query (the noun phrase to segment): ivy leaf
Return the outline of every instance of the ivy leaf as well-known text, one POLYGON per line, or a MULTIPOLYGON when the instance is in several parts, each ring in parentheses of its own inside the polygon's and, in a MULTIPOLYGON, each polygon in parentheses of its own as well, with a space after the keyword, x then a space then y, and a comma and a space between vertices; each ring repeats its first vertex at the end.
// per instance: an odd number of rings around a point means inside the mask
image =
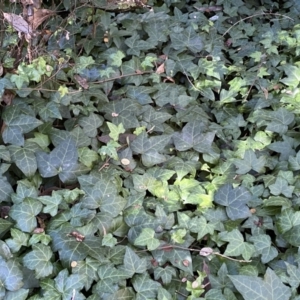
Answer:
POLYGON ((43 203, 45 206, 43 209, 44 214, 45 213, 49 213, 52 217, 53 216, 57 215, 58 207, 61 202, 63 199, 61 195, 58 192, 54 191, 53 192, 51 196, 41 196, 39 197, 39 201, 43 203))
POLYGON ((200 52, 203 48, 203 43, 200 37, 194 30, 192 26, 190 26, 182 32, 171 33, 170 36, 172 43, 172 47, 177 50, 181 50, 185 48, 187 48, 194 53, 200 52))
POLYGON ((280 80, 282 82, 288 86, 292 88, 296 88, 299 84, 300 80, 300 72, 299 67, 288 64, 289 65, 284 66, 284 70, 288 77, 286 77, 280 80))
POLYGON ((176 272, 175 268, 174 268, 170 266, 166 266, 165 268, 159 267, 155 268, 154 271, 154 276, 155 280, 157 280, 161 279, 164 284, 168 284, 172 281, 172 277, 174 277, 176 276, 176 272))
POLYGON ((37 152, 36 155, 38 167, 41 176, 46 178, 54 176, 58 174, 60 178, 63 182, 67 181, 73 177, 72 171, 77 167, 77 161, 78 157, 76 145, 72 138, 68 138, 61 143, 49 154, 42 152, 37 152))
POLYGON ((78 261, 76 267, 72 268, 72 272, 75 274, 79 274, 84 278, 83 280, 84 286, 87 292, 89 290, 91 286, 94 281, 99 279, 97 272, 98 267, 102 264, 97 260, 89 257, 88 257, 83 261, 78 261))
POLYGON ((29 235, 17 229, 13 228, 10 231, 12 238, 10 238, 5 241, 6 243, 13 253, 18 252, 22 246, 27 246, 28 241, 29 239, 29 235))
POLYGON ((195 161, 185 161, 178 157, 171 158, 173 159, 168 160, 168 167, 175 170, 177 175, 177 180, 180 181, 182 180, 184 176, 190 173, 193 177, 195 176, 196 172, 196 167, 199 166, 199 163, 195 161))
POLYGON ((5 143, 9 143, 20 146, 24 146, 24 139, 23 134, 29 133, 31 131, 42 124, 44 124, 41 121, 29 115, 22 114, 18 107, 14 106, 8 106, 5 110, 2 117, 6 125, 6 127, 3 132, 2 136, 5 143))
POLYGON ((105 115, 106 119, 117 125, 122 123, 125 129, 139 127, 139 123, 137 119, 136 114, 138 112, 139 108, 138 102, 130 99, 124 99, 121 101, 113 101, 107 104, 103 107, 103 109, 107 114, 105 115))
POLYGON ((37 169, 37 164, 35 156, 34 151, 29 148, 29 147, 25 148, 13 145, 9 147, 9 148, 12 160, 12 161, 16 163, 17 167, 23 172, 25 176, 30 177, 34 175, 37 169))
POLYGON ((148 274, 144 274, 142 275, 135 275, 133 279, 132 278, 132 283, 134 288, 137 293, 136 298, 136 300, 144 300, 155 299, 156 297, 158 288, 161 286, 159 283, 150 279, 148 274))
POLYGON ((96 151, 92 150, 87 147, 81 147, 83 148, 79 148, 78 151, 79 161, 89 168, 93 168, 92 167, 94 164, 99 158, 99 156, 96 151))
POLYGON ((290 125, 294 120, 294 115, 293 113, 288 111, 284 108, 280 108, 274 112, 270 112, 269 117, 271 121, 272 122, 269 122, 266 128, 266 130, 272 131, 277 133, 282 134, 286 133, 288 129, 288 125, 290 125))
POLYGON ((13 190, 6 177, 0 177, 0 204, 3 200, 4 201, 10 202, 10 196, 13 192, 13 190))
POLYGON ((253 298, 258 299, 286 300, 290 299, 291 295, 290 289, 282 283, 274 271, 268 268, 264 277, 264 280, 260 278, 252 276, 238 275, 230 275, 229 277, 238 291, 241 293, 245 300, 252 300, 253 298))
POLYGON ((231 220, 234 220, 246 218, 251 215, 249 209, 246 204, 252 199, 251 193, 244 187, 233 188, 231 184, 226 184, 221 187, 214 195, 214 201, 219 204, 226 207, 226 211, 228 216, 231 220))
POLYGON ((257 235, 250 237, 249 241, 253 242, 257 252, 261 255, 262 255, 261 260, 262 263, 265 264, 269 262, 275 258, 276 256, 277 258, 278 253, 277 249, 275 247, 271 246, 271 239, 269 235, 264 234, 261 234, 257 235))
POLYGON ((265 169, 266 159, 264 156, 259 156, 261 157, 257 158, 254 152, 254 151, 249 149, 245 151, 244 155, 242 160, 238 159, 234 160, 234 165, 238 168, 237 173, 240 174, 246 174, 250 171, 253 170, 259 173, 263 173, 265 169))
POLYGON ((90 56, 86 57, 87 56, 79 56, 79 58, 76 62, 74 69, 76 73, 79 73, 83 70, 87 68, 95 63, 94 59, 90 56))
POLYGON ((181 133, 176 132, 173 136, 175 147, 178 151, 184 151, 188 150, 192 148, 197 151, 201 153, 209 153, 211 150, 211 146, 215 136, 214 132, 203 132, 206 130, 206 126, 201 122, 197 121, 193 121, 186 124, 183 128, 181 133))
POLYGON ((155 232, 153 229, 149 228, 144 228, 139 236, 135 239, 134 244, 134 245, 141 246, 147 246, 147 248, 150 252, 151 251, 157 248, 160 244, 159 240, 154 237, 155 236, 155 232))
POLYGON ((109 234, 107 234, 103 237, 102 241, 102 245, 105 246, 112 248, 117 244, 117 239, 114 237, 113 236, 110 232, 109 234))
POLYGON ((29 289, 24 289, 22 288, 16 291, 10 291, 6 292, 5 296, 5 300, 24 300, 28 299, 27 297, 29 293, 29 289))
POLYGON ((224 254, 230 256, 237 256, 242 255, 244 259, 249 260, 252 256, 255 251, 255 250, 254 246, 244 241, 243 235, 236 229, 235 229, 230 232, 223 232, 219 234, 220 238, 225 241, 229 242, 229 243, 224 254))
POLYGON ((83 117, 79 119, 78 123, 82 128, 84 132, 87 136, 92 138, 96 136, 97 134, 97 130, 103 123, 103 118, 93 113, 90 113, 88 117, 83 117))
POLYGON ((32 251, 25 255, 23 259, 24 264, 28 269, 36 271, 35 272, 37 280, 38 279, 46 277, 51 274, 52 274, 53 270, 53 266, 50 260, 52 256, 52 251, 50 247, 42 244, 37 244, 32 246, 32 251))
POLYGON ((142 160, 144 165, 148 167, 161 163, 166 160, 165 156, 159 153, 162 149, 166 146, 170 139, 170 135, 165 135, 155 136, 148 138, 146 133, 144 130, 131 144, 130 146, 132 151, 136 153, 142 154, 142 160))
POLYGON ((204 237, 208 233, 212 235, 214 231, 215 228, 213 224, 208 223, 206 219, 202 216, 198 217, 195 217, 190 220, 188 224, 190 231, 193 232, 198 233, 197 239, 199 240, 204 237))
MULTIPOLYGON (((16 260, 11 260, 5 261, 0 255, 0 270, 1 270, 0 274, 0 278, 1 286, 6 288, 9 291, 16 291, 20 289, 23 285, 22 278, 23 280, 23 275, 19 265, 16 260)), ((0 289, 0 295, 1 293, 1 287, 0 289)))
POLYGON ((289 186, 288 182, 284 179, 280 177, 278 177, 277 179, 276 177, 276 182, 273 184, 269 186, 269 187, 271 194, 278 196, 278 195, 282 194, 286 197, 291 198, 294 188, 293 186, 289 186))
POLYGON ((41 203, 38 201, 34 199, 30 198, 26 198, 22 203, 18 204, 14 204, 10 210, 9 214, 17 223, 17 227, 21 230, 25 232, 32 232, 37 226, 36 215, 40 213, 43 207, 41 203))
POLYGON ((126 248, 126 252, 124 258, 124 266, 126 270, 132 277, 135 273, 139 273, 141 274, 147 271, 147 263, 145 259, 142 259, 138 257, 138 256, 131 248, 127 247, 126 248))
POLYGON ((125 44, 130 48, 126 51, 128 55, 132 55, 139 56, 141 51, 149 50, 150 49, 155 47, 155 44, 151 41, 146 41, 142 40, 140 36, 135 32, 134 33, 131 37, 126 39, 125 42, 125 44))
POLYGON ((125 130, 122 123, 117 126, 109 122, 105 123, 108 125, 110 131, 109 135, 114 141, 118 141, 119 137, 119 135, 125 132, 125 130))
POLYGON ((71 298, 74 294, 74 289, 76 292, 77 298, 80 300, 86 298, 78 291, 82 290, 84 284, 83 283, 83 276, 80 274, 73 274, 69 275, 67 270, 62 270, 55 279, 56 284, 57 288, 62 294, 63 299, 67 299, 71 298))
POLYGON ((167 251, 165 254, 168 261, 170 261, 173 266, 190 274, 194 273, 193 272, 193 267, 192 258, 190 252, 187 250, 183 250, 174 248, 170 251, 167 251))
POLYGON ((99 293, 104 293, 102 292, 109 293, 114 293, 114 284, 116 284, 123 280, 124 280, 130 277, 130 275, 126 271, 119 269, 115 268, 114 266, 110 264, 105 264, 107 265, 103 265, 98 268, 98 274, 100 279, 97 284, 96 288, 99 293))

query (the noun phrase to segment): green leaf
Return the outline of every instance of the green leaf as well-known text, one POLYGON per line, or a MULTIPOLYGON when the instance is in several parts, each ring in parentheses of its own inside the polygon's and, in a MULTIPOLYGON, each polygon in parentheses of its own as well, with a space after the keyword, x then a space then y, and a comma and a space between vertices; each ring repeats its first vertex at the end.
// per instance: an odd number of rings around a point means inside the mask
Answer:
POLYGON ((229 243, 224 254, 230 256, 237 256, 242 255, 245 260, 249 260, 252 256, 255 251, 255 250, 254 246, 244 241, 243 235, 236 229, 235 229, 230 232, 223 232, 219 234, 220 238, 225 241, 229 242, 229 243))
POLYGON ((12 160, 12 161, 16 163, 17 167, 23 172, 25 176, 30 177, 34 175, 37 169, 37 164, 35 155, 33 149, 32 151, 29 147, 25 148, 11 145, 9 148, 12 160))
POLYGON ((150 279, 148 274, 144 274, 142 275, 135 275, 132 281, 133 286, 137 294, 136 296, 136 300, 144 300, 155 299, 156 297, 158 288, 162 285, 159 283, 150 279))
POLYGON ((147 248, 150 252, 151 251, 157 248, 160 244, 159 240, 154 237, 155 235, 155 233, 153 229, 149 228, 144 228, 139 236, 135 239, 134 244, 134 245, 141 246, 147 246, 147 248))
POLYGON ((267 130, 275 132, 282 134, 286 133, 288 129, 288 125, 290 125, 294 120, 294 114, 288 111, 284 108, 279 108, 279 109, 275 111, 270 113, 268 117, 270 118, 271 122, 268 122, 266 129, 267 130))
POLYGON ((87 147, 81 147, 83 148, 79 148, 78 151, 79 161, 89 168, 93 168, 92 167, 96 161, 97 162, 99 158, 99 156, 96 151, 92 150, 87 147))
POLYGON ((175 268, 174 268, 170 266, 166 266, 165 268, 159 267, 155 268, 154 271, 154 276, 155 280, 157 280, 161 279, 164 284, 168 284, 171 283, 172 279, 172 278, 176 276, 176 272, 175 268))
POLYGON ((219 204, 226 207, 226 211, 228 216, 231 220, 234 220, 246 218, 251 215, 249 209, 246 204, 250 201, 252 197, 250 192, 246 188, 242 186, 241 187, 233 188, 231 184, 226 184, 221 187, 214 195, 214 201, 219 204))
POLYGON ((4 234, 5 234, 8 229, 13 225, 13 223, 1 218, 0 221, 0 237, 4 234))
POLYGON ((37 199, 45 205, 44 209, 43 207, 43 211, 44 213, 48 213, 52 216, 56 216, 58 211, 58 207, 60 203, 61 203, 63 199, 61 195, 58 192, 54 191, 53 191, 51 196, 41 196, 37 199))
POLYGON ((118 141, 119 137, 119 135, 125 132, 125 130, 122 123, 121 123, 117 126, 109 122, 105 123, 108 125, 110 131, 109 135, 114 141, 118 141))
POLYGON ((148 138, 147 133, 143 131, 131 144, 130 147, 133 152, 137 153, 142 154, 142 161, 144 165, 148 167, 161 163, 166 160, 165 156, 159 153, 167 144, 170 140, 171 137, 168 135, 155 136, 148 138))
POLYGON ((139 35, 135 32, 134 31, 133 35, 125 40, 125 44, 130 48, 126 51, 128 55, 132 55, 139 56, 141 51, 150 50, 148 49, 154 48, 155 44, 152 42, 142 40, 139 35))
POLYGON ((79 56, 79 58, 76 62, 74 69, 74 71, 77 73, 81 73, 79 72, 85 69, 91 65, 93 65, 95 63, 94 59, 90 56, 87 57, 83 56, 79 56))
POLYGON ((86 290, 89 290, 91 286, 94 281, 98 281, 99 278, 97 274, 97 270, 98 268, 101 264, 98 260, 88 257, 83 261, 78 261, 76 267, 72 268, 72 273, 76 274, 80 274, 84 279, 83 280, 84 286, 86 290))
POLYGON ((3 114, 3 119, 7 127, 5 129, 3 133, 3 138, 5 143, 11 143, 16 145, 23 146, 24 142, 23 134, 29 133, 31 131, 42 124, 44 124, 41 121, 29 115, 23 114, 20 112, 18 108, 13 106, 9 106, 5 110, 3 114))
POLYGON ((299 84, 300 80, 300 70, 298 66, 289 65, 285 65, 287 66, 284 66, 284 70, 288 77, 286 77, 280 80, 282 82, 288 86, 292 88, 296 88, 299 84))
MULTIPOLYGON (((79 300, 83 300, 84 299, 83 295, 79 292, 83 287, 85 283, 82 282, 84 278, 81 274, 73 274, 69 275, 67 270, 65 269, 59 272, 59 273, 54 280, 55 284, 55 288, 60 294, 63 300, 64 299, 71 299, 74 294, 74 290, 79 300)), ((53 293, 51 291, 47 291, 49 296, 53 293)), ((46 292, 44 296, 47 296, 46 292)), ((44 287, 46 287, 45 284, 44 287)))
POLYGON ((0 202, 5 201, 10 202, 10 197, 13 192, 13 190, 9 182, 8 182, 6 177, 0 177, 0 202))
POLYGON ((229 277, 238 291, 241 293, 245 300, 251 300, 254 298, 258 300, 265 300, 269 299, 276 300, 286 300, 290 299, 291 293, 290 289, 282 283, 273 270, 268 268, 264 277, 264 280, 260 278, 256 277, 241 275, 230 275, 229 277))
POLYGON ((283 209, 281 214, 279 217, 279 219, 278 226, 281 233, 284 233, 288 231, 294 227, 298 227, 300 224, 300 212, 298 211, 294 211, 294 210, 290 208, 285 208, 287 209, 283 209))
POLYGON ((198 34, 193 30, 192 26, 189 26, 188 28, 181 32, 175 32, 170 34, 170 36, 172 43, 172 47, 177 50, 181 50, 185 48, 188 48, 191 52, 195 53, 200 52, 203 48, 203 44, 202 40, 198 34))
POLYGON ((202 216, 198 217, 195 217, 190 220, 188 224, 190 231, 193 232, 198 233, 197 239, 199 240, 209 233, 210 234, 212 235, 214 231, 214 225, 207 222, 207 220, 202 216))
POLYGON ((103 123, 103 118, 100 116, 93 113, 90 113, 88 117, 83 117, 79 119, 78 123, 82 128, 84 132, 87 136, 92 138, 96 136, 98 132, 97 130, 103 123))
POLYGON ((277 257, 278 253, 277 249, 275 247, 271 246, 271 239, 269 235, 264 234, 260 234, 258 235, 253 236, 248 239, 252 242, 253 242, 257 252, 261 255, 262 255, 261 260, 262 263, 265 264, 277 257))
POLYGON ((234 165, 238 168, 237 173, 240 174, 246 174, 250 171, 253 170, 259 173, 260 173, 264 172, 265 168, 266 161, 266 157, 262 156, 261 155, 258 159, 256 156, 253 150, 246 150, 244 154, 243 159, 238 159, 234 160, 234 165))
POLYGON ((21 230, 25 232, 30 232, 34 230, 37 226, 37 222, 36 217, 41 211, 43 206, 40 202, 34 199, 30 198, 26 198, 22 203, 18 204, 14 204, 10 210, 9 214, 13 220, 14 219, 17 223, 17 227, 21 230))
POLYGON ((97 284, 96 287, 97 291, 100 292, 113 293, 114 291, 114 287, 113 285, 117 283, 130 277, 129 273, 124 270, 118 269, 117 269, 112 265, 106 264, 108 265, 103 265, 98 268, 98 274, 100 279, 97 284))
POLYGON ((107 113, 105 116, 107 120, 112 122, 112 123, 117 125, 122 123, 125 129, 131 128, 135 128, 139 126, 139 123, 137 119, 136 114, 138 113, 139 107, 138 102, 130 99, 123 99, 120 101, 113 101, 107 104, 103 107, 103 110, 107 113))
POLYGON ((18 262, 14 260, 10 260, 6 261, 1 257, 0 258, 0 268, 1 270, 0 275, 0 279, 1 285, 5 287, 8 291, 16 291, 20 289, 23 285, 22 278, 23 280, 23 275, 18 262))
POLYGON ((104 178, 100 180, 93 181, 87 184, 85 183, 85 179, 89 180, 91 178, 82 176, 78 178, 81 186, 81 188, 85 193, 85 195, 82 202, 85 208, 94 209, 99 207, 102 199, 108 197, 108 199, 111 195, 115 195, 116 192, 114 184, 106 178, 104 178))
POLYGON ((38 168, 41 176, 46 178, 54 176, 58 174, 60 178, 63 182, 67 181, 73 177, 72 171, 77 167, 77 161, 78 157, 76 145, 72 138, 68 138, 61 143, 49 154, 42 152, 37 152, 36 156, 38 168))
POLYGON ((124 266, 126 271, 132 276, 136 273, 142 274, 142 273, 146 272, 147 268, 147 264, 146 259, 141 259, 131 248, 127 247, 126 248, 126 252, 124 258, 124 266))
POLYGON ((37 244, 32 246, 32 251, 25 255, 23 259, 24 264, 28 269, 36 271, 35 272, 36 278, 38 279, 46 277, 52 274, 53 270, 53 266, 50 260, 52 256, 52 251, 50 247, 45 245, 39 244, 37 244))
POLYGON ((124 53, 118 50, 116 53, 112 53, 110 56, 110 57, 112 60, 112 61, 111 65, 113 66, 120 67, 122 64, 122 60, 125 56, 124 53))
POLYGON ((269 186, 269 187, 271 194, 278 196, 278 195, 282 194, 286 197, 291 198, 294 188, 293 186, 289 186, 288 182, 284 179, 280 177, 278 177, 277 179, 276 177, 276 182, 273 184, 269 186))
POLYGON ((27 297, 29 293, 29 289, 24 289, 22 288, 16 291, 10 291, 6 292, 5 296, 5 300, 24 300, 28 299, 27 297))
POLYGON ((114 236, 110 233, 108 234, 107 234, 103 237, 102 241, 102 245, 105 246, 112 248, 113 247, 117 244, 117 239, 113 237, 114 236))
POLYGON ((18 252, 22 246, 27 246, 27 244, 29 239, 29 235, 17 229, 13 228, 12 228, 10 232, 12 238, 7 239, 6 242, 6 243, 13 253, 18 252))
POLYGON ((211 150, 211 146, 215 136, 215 133, 211 132, 206 132, 206 126, 201 122, 197 121, 193 121, 186 124, 183 128, 181 133, 176 132, 173 136, 175 147, 178 151, 184 151, 188 150, 192 148, 197 151, 201 153, 209 153, 211 150))

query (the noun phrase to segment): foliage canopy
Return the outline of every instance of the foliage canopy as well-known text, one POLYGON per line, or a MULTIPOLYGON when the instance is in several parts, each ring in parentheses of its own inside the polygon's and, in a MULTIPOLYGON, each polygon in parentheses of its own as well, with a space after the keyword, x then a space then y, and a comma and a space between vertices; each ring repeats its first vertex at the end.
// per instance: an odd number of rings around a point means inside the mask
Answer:
POLYGON ((43 1, 42 6, 24 1, 4 1, 2 5, 5 32, 1 31, 0 66, 0 95, 2 102, 2 119, 0 153, 0 299, 69 299, 127 299, 146 300, 191 299, 299 300, 300 270, 300 200, 299 114, 300 110, 300 2, 296 0, 279 1, 255 0, 180 1, 176 0, 150 1, 43 1))

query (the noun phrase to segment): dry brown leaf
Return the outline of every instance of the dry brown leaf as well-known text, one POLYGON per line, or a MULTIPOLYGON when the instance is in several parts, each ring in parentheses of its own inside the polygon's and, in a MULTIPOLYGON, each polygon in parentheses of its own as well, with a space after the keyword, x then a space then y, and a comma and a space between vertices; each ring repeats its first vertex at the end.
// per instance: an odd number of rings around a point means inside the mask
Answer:
POLYGON ((156 72, 157 74, 161 74, 165 72, 165 64, 163 63, 157 68, 156 72))
POLYGON ((33 30, 35 30, 47 19, 57 13, 53 11, 45 9, 34 9, 34 12, 32 16, 28 17, 28 22, 32 27, 33 30))
POLYGON ((175 83, 175 80, 171 77, 167 76, 164 80, 163 82, 171 81, 171 82, 175 83))
POLYGON ((75 74, 77 75, 74 75, 74 79, 78 82, 79 85, 85 89, 88 89, 89 87, 89 83, 88 85, 87 80, 79 75, 75 74))

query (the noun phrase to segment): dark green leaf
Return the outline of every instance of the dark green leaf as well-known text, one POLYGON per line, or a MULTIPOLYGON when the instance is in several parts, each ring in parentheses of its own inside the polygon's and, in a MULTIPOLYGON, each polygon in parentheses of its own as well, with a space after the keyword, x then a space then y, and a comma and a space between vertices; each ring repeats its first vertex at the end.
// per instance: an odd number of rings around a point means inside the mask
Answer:
POLYGON ((38 279, 46 277, 51 274, 52 274, 53 270, 53 266, 50 260, 52 256, 52 251, 50 247, 41 244, 37 244, 32 246, 33 250, 24 256, 23 260, 24 264, 28 269, 36 271, 35 272, 37 280, 38 279))
POLYGON ((215 194, 214 201, 219 204, 226 207, 226 211, 230 219, 233 220, 241 219, 250 216, 250 211, 246 204, 250 201, 252 197, 250 192, 245 189, 247 188, 241 187, 233 188, 230 184, 226 184, 219 189, 215 194))
POLYGON ((17 223, 17 227, 21 230, 25 232, 30 232, 34 230, 37 226, 37 224, 36 215, 37 215, 41 212, 42 208, 42 204, 38 201, 34 199, 30 198, 26 198, 22 203, 18 204, 14 204, 10 210, 9 214, 17 223))
POLYGON ((283 284, 274 272, 269 268, 268 268, 265 275, 264 280, 260 278, 242 275, 233 275, 229 276, 229 277, 239 292, 241 293, 245 300, 252 300, 254 296, 256 299, 261 300, 265 299, 280 300, 286 300, 290 299, 291 293, 289 288, 283 284))
POLYGON ((192 148, 201 153, 209 153, 211 150, 211 146, 215 136, 214 132, 206 132, 206 126, 202 122, 194 121, 195 122, 190 122, 186 125, 184 127, 181 133, 175 133, 173 136, 175 146, 178 151, 184 151, 188 150, 192 148))

